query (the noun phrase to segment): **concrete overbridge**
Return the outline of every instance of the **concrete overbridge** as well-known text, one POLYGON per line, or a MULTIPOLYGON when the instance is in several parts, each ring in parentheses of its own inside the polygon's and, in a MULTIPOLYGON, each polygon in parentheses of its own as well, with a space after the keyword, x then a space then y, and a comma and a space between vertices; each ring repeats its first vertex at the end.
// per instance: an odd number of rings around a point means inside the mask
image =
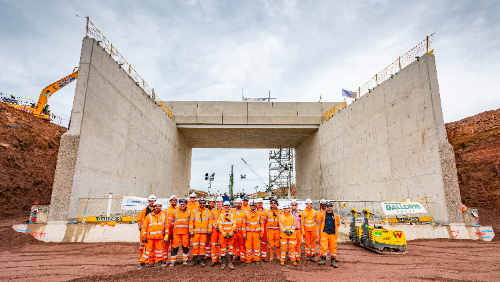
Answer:
POLYGON ((319 199, 324 198, 366 201, 383 199, 432 197, 434 221, 444 223, 463 223, 460 207, 461 203, 453 149, 447 140, 441 107, 434 55, 426 54, 324 122, 322 115, 336 103, 220 102, 165 102, 174 114, 172 120, 94 39, 84 38, 70 128, 61 139, 49 217, 49 221, 62 221, 73 220, 79 216, 79 199, 88 195, 91 187, 91 196, 100 196, 112 193, 117 196, 138 195, 144 197, 150 194, 165 197, 173 194, 186 195, 190 182, 192 148, 295 148, 297 197, 319 199))

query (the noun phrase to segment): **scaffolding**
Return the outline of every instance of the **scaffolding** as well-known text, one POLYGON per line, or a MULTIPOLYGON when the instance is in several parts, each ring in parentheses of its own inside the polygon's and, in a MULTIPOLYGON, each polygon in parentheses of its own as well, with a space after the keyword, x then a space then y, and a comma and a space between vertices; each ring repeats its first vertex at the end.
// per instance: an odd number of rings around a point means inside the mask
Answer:
POLYGON ((268 191, 271 193, 272 190, 276 190, 278 195, 284 196, 287 190, 288 199, 292 198, 291 197, 291 188, 294 182, 294 149, 290 148, 285 149, 279 148, 281 149, 273 149, 269 151, 269 187, 268 191))

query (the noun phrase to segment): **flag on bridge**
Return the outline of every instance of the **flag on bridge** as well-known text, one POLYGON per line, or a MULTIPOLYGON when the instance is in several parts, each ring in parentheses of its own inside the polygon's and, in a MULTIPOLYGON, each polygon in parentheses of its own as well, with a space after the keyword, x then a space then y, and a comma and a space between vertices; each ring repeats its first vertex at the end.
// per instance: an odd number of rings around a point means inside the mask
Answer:
POLYGON ((357 93, 352 91, 347 91, 349 90, 342 89, 342 97, 354 98, 355 100, 357 97, 357 93))

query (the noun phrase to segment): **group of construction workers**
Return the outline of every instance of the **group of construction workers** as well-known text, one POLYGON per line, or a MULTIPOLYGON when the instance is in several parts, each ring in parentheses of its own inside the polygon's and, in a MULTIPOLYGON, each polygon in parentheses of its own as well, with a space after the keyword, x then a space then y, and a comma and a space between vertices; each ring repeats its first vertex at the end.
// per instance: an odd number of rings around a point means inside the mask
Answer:
POLYGON ((183 198, 179 199, 175 196, 169 197, 170 205, 162 211, 162 204, 153 194, 148 198, 149 204, 140 214, 138 224, 140 231, 140 269, 145 268, 146 264, 153 266, 156 260, 158 266, 167 266, 168 253, 170 248, 170 267, 174 267, 176 263, 188 265, 190 246, 192 253, 191 268, 199 263, 201 267, 206 267, 205 260, 210 260, 210 267, 219 263, 222 270, 227 267, 234 271, 233 261, 239 261, 247 266, 252 264, 259 265, 261 258, 265 262, 272 261, 275 253, 279 257, 280 265, 285 265, 286 257, 295 265, 301 260, 301 243, 305 241, 305 261, 315 261, 317 242, 320 244, 318 264, 325 265, 328 251, 331 256, 331 265, 337 269, 337 243, 340 218, 333 210, 333 203, 321 199, 319 212, 313 209, 311 199, 306 199, 306 208, 302 211, 298 209, 298 203, 294 200, 279 209, 277 198, 271 198, 269 210, 263 209, 263 199, 236 198, 233 209, 229 201, 223 201, 222 197, 206 199, 200 198, 193 192, 188 200, 183 198), (182 247, 182 258, 178 257, 179 247, 182 247))

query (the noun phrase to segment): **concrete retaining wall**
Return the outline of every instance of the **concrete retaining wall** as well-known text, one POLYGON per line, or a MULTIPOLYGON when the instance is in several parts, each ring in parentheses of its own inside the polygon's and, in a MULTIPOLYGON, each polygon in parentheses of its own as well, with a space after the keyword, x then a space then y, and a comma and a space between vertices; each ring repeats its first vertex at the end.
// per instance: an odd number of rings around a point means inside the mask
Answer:
POLYGON ((329 120, 322 123, 317 131, 296 148, 296 175, 299 198, 321 198, 345 200, 374 200, 411 197, 411 198, 432 197, 436 222, 463 223, 460 208, 460 196, 452 145, 448 143, 442 114, 434 55, 425 55, 338 113, 329 120))
POLYGON ((163 198, 173 194, 183 195, 187 194, 190 177, 191 147, 177 129, 176 125, 143 91, 94 39, 84 38, 79 73, 70 125, 70 129, 62 136, 55 177, 49 217, 49 221, 71 220, 78 217, 78 198, 87 196, 91 187, 90 196, 103 196, 113 192, 115 196, 135 195, 146 197, 152 194, 163 198))

